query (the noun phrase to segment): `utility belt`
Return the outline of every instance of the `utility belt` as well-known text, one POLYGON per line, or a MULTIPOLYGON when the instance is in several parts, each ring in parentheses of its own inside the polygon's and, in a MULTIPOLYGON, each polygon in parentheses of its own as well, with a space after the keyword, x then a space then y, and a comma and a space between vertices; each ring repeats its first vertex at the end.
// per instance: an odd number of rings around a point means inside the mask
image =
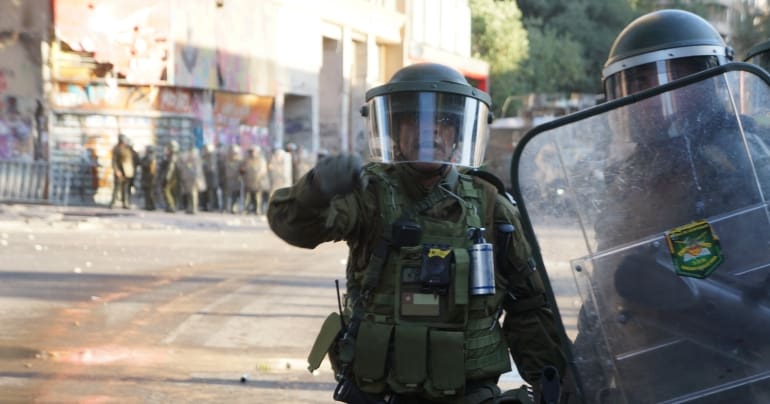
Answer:
MULTIPOLYGON (((443 329, 420 325, 392 323, 392 317, 367 313, 357 331, 352 353, 353 361, 349 372, 338 372, 339 390, 349 391, 341 385, 353 382, 362 393, 377 394, 388 392, 398 394, 421 393, 436 399, 451 399, 463 396, 466 380, 496 377, 510 370, 510 361, 502 330, 497 325, 497 313, 482 318, 468 320, 463 329, 443 329)), ((341 369, 344 365, 339 359, 342 348, 343 331, 337 313, 332 313, 324 324, 308 359, 311 371, 318 367, 327 352, 335 370, 341 369)))

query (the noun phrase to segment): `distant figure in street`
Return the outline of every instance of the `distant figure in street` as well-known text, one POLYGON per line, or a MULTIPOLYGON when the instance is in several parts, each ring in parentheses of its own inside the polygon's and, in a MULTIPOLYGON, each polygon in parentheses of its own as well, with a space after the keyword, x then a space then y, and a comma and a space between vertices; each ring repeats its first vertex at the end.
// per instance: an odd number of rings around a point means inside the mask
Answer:
POLYGON ((196 214, 198 210, 198 195, 200 190, 205 190, 206 186, 203 176, 203 171, 198 149, 191 149, 183 154, 180 160, 179 168, 181 189, 181 200, 187 214, 196 214))
POLYGON ((295 169, 295 182, 301 177, 311 170, 315 165, 317 161, 317 155, 312 153, 308 150, 300 146, 295 154, 294 171, 295 169))
POLYGON ((291 170, 291 156, 284 149, 276 149, 271 156, 268 169, 269 170, 270 184, 271 185, 270 192, 271 196, 275 190, 290 186, 292 183, 291 170))
POLYGON ((123 134, 118 134, 118 143, 113 147, 112 152, 113 186, 112 198, 109 207, 112 209, 119 198, 124 209, 130 209, 130 188, 135 172, 136 163, 135 158, 135 153, 128 143, 128 138, 123 134))
POLYGON ((136 186, 135 182, 136 178, 136 174, 140 168, 141 159, 137 151, 135 150, 133 142, 129 137, 127 141, 128 146, 132 155, 132 159, 134 166, 134 176, 129 179, 128 190, 128 197, 129 205, 131 204, 132 196, 136 190, 136 186))
POLYGON ((219 187, 218 191, 220 198, 219 210, 223 212, 227 203, 227 196, 225 190, 226 179, 225 176, 225 168, 227 157, 229 153, 229 146, 224 144, 220 144, 216 152, 217 169, 218 187, 219 187))
POLYGON ((284 149, 289 156, 290 166, 290 170, 291 186, 297 181, 300 176, 298 173, 299 156, 299 152, 297 144, 291 142, 286 144, 284 149))
POLYGON ((240 167, 242 159, 241 150, 240 146, 236 145, 230 145, 224 159, 223 167, 224 171, 223 194, 224 203, 222 209, 223 211, 227 210, 231 213, 236 213, 236 207, 239 203, 241 191, 241 182, 240 167))
POLYGON ((145 154, 141 161, 141 185, 144 197, 144 209, 150 211, 157 209, 156 193, 156 189, 158 170, 158 164, 153 146, 149 145, 146 148, 145 154))
POLYGON ((162 166, 162 185, 166 211, 172 213, 176 211, 179 191, 180 181, 178 162, 179 143, 173 140, 166 145, 165 152, 165 157, 162 166))
POLYGON ((206 144, 203 149, 201 158, 202 162, 203 175, 205 180, 206 186, 205 190, 201 191, 199 201, 201 209, 205 211, 219 211, 219 205, 218 192, 219 186, 218 163, 217 153, 213 144, 206 144))
POLYGON ((241 165, 240 172, 243 179, 245 194, 244 209, 246 213, 253 213, 257 215, 261 215, 265 213, 265 209, 266 201, 263 195, 263 191, 269 189, 269 178, 266 160, 259 146, 254 145, 249 148, 247 156, 241 165))
POLYGON ((85 150, 81 160, 81 173, 82 177, 80 187, 81 199, 84 204, 90 205, 94 203, 94 196, 99 186, 99 178, 98 174, 99 168, 98 158, 94 149, 90 147, 85 150))

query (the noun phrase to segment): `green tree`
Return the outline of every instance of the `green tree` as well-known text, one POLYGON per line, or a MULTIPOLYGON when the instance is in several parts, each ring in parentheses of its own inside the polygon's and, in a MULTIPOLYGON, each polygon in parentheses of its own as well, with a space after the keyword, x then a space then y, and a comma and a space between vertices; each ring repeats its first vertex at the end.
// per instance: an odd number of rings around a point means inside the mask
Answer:
MULTIPOLYGON (((501 117, 501 107, 509 97, 536 92, 542 93, 565 92, 601 92, 601 71, 615 37, 628 23, 648 9, 644 3, 650 0, 470 0, 472 19, 472 49, 474 57, 480 58, 490 63, 490 92, 496 114, 501 117)), ((516 108, 507 108, 503 113, 508 114, 516 108)))
POLYGON ((509 89, 513 82, 512 78, 520 68, 521 63, 528 55, 528 44, 527 35, 521 19, 521 13, 515 1, 507 0, 470 0, 469 4, 472 11, 472 55, 486 61, 490 64, 490 94, 494 104, 498 109, 510 93, 509 89))
POLYGON ((530 42, 529 57, 524 61, 514 89, 523 92, 535 92, 550 93, 576 89, 579 83, 585 79, 586 61, 583 57, 584 49, 583 45, 569 35, 559 34, 556 30, 537 21, 529 21, 528 33, 530 42))
MULTIPOLYGON (((575 44, 574 52, 578 52, 580 61, 563 58, 561 65, 569 63, 577 65, 583 71, 575 77, 571 77, 560 84, 556 90, 566 92, 601 92, 601 70, 615 38, 627 24, 642 13, 642 9, 635 9, 628 0, 607 1, 603 0, 574 0, 570 1, 554 0, 517 0, 528 32, 546 26, 551 34, 540 36, 544 43, 536 43, 534 37, 530 42, 530 48, 552 46, 555 40, 575 44)), ((535 88, 534 91, 545 91, 550 89, 535 88)))

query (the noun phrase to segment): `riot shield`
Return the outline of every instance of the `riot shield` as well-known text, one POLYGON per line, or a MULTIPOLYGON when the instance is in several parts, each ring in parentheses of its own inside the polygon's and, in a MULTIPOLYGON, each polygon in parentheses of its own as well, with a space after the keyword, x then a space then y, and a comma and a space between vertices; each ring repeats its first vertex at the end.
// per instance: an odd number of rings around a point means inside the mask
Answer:
POLYGON ((715 68, 652 90, 604 104, 534 128, 517 147, 512 164, 513 189, 532 242, 536 245, 538 264, 547 277, 564 330, 572 366, 582 397, 587 403, 770 402, 770 214, 767 201, 770 197, 770 131, 764 115, 768 105, 756 104, 770 99, 770 76, 751 65, 737 63, 715 68))

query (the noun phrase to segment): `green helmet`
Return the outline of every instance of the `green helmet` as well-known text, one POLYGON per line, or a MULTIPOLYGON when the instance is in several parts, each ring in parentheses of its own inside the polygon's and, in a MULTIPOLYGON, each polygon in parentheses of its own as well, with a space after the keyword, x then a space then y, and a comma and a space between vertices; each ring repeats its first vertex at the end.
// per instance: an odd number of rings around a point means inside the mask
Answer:
POLYGON ((362 114, 369 119, 371 160, 390 163, 413 162, 427 162, 477 167, 482 163, 488 139, 488 125, 491 121, 489 110, 491 102, 489 95, 471 86, 461 73, 447 66, 433 63, 421 63, 405 67, 396 72, 388 83, 371 89, 366 93, 367 105, 362 108, 362 114))
POLYGON ((766 40, 751 47, 748 51, 744 59, 744 61, 757 65, 761 67, 766 70, 770 71, 770 40, 766 40))
POLYGON ((667 9, 649 13, 638 18, 629 24, 615 39, 602 72, 605 96, 609 100, 628 95, 669 82, 693 73, 726 63, 732 60, 733 54, 732 49, 727 46, 719 33, 709 22, 697 15, 683 10, 667 9))

